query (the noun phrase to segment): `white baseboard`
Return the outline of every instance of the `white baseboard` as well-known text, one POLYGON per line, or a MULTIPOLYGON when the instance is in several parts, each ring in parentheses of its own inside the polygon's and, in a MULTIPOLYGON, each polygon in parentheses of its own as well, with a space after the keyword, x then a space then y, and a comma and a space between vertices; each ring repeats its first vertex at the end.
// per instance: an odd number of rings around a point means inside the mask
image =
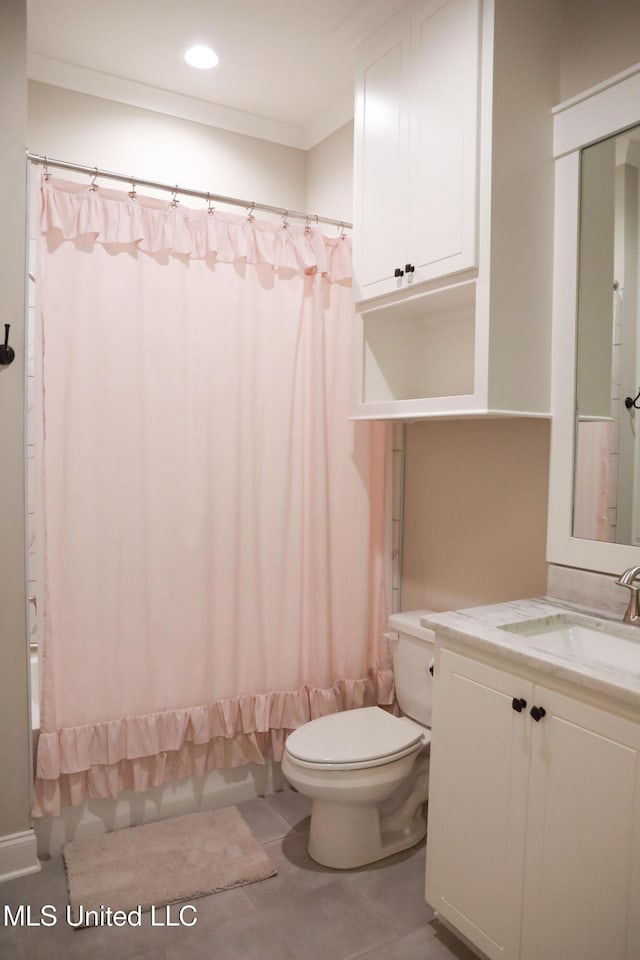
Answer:
POLYGON ((264 764, 250 764, 228 770, 212 770, 202 779, 187 778, 139 793, 124 792, 114 799, 93 799, 75 807, 62 807, 60 817, 36 817, 33 822, 37 840, 37 851, 43 858, 59 855, 65 843, 157 820, 162 820, 237 803, 281 790, 284 782, 278 762, 269 760, 264 764))
POLYGON ((0 883, 39 871, 41 867, 37 854, 37 845, 35 831, 32 829, 0 838, 0 883))

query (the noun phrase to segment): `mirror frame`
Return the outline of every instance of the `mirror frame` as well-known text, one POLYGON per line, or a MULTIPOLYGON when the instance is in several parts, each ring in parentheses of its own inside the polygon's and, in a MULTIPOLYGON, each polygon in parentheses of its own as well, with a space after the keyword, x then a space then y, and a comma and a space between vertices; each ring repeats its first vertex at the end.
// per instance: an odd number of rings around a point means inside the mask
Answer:
POLYGON ((575 424, 576 357, 581 150, 590 145, 640 123, 640 63, 556 107, 553 111, 555 178, 551 391, 552 421, 547 546, 547 562, 607 573, 621 573, 627 568, 640 563, 640 547, 572 537, 575 424))

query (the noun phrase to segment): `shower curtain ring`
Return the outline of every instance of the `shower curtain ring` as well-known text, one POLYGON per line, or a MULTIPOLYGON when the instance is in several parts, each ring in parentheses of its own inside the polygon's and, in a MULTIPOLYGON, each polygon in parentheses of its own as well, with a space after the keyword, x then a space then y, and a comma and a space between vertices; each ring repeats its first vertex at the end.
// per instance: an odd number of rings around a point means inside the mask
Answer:
POLYGON ((96 184, 96 180, 99 174, 99 171, 97 167, 94 167, 95 172, 92 176, 91 182, 89 188, 89 192, 94 192, 98 189, 98 185, 96 184))
POLYGON ((289 224, 288 223, 289 211, 290 210, 286 209, 282 219, 283 219, 282 228, 284 230, 288 229, 289 224))
POLYGON ((215 207, 213 206, 211 196, 209 192, 207 194, 207 211, 208 215, 213 216, 215 213, 215 207))
POLYGON ((129 191, 129 196, 132 200, 136 200, 137 198, 136 186, 136 182, 134 178, 132 176, 131 182, 132 188, 130 192, 129 191))
POLYGON ((178 185, 176 185, 174 189, 170 206, 175 209, 179 204, 179 202, 177 198, 178 189, 178 185))
POLYGON ((253 213, 255 209, 255 202, 252 202, 250 207, 248 209, 247 220, 248 224, 254 222, 255 218, 253 213))
POLYGON ((46 156, 44 158, 44 178, 45 182, 49 182, 50 178, 50 172, 48 166, 48 160, 46 156))

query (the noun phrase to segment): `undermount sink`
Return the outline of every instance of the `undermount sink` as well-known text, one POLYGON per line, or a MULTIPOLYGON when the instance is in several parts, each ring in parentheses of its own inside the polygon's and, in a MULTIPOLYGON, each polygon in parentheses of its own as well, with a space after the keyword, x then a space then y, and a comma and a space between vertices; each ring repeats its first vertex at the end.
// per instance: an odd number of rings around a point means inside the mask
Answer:
POLYGON ((621 626, 619 633, 613 624, 584 616, 562 613, 555 615, 504 625, 501 629, 530 639, 531 647, 582 663, 640 676, 640 628, 621 626), (637 629, 638 639, 628 633, 637 629))

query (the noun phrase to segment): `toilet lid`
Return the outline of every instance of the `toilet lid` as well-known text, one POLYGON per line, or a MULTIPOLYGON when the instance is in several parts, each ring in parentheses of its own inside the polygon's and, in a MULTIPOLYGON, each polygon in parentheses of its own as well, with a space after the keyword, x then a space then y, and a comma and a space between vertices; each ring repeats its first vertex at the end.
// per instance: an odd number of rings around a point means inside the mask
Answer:
POLYGON ((299 760, 319 764, 343 764, 371 762, 395 755, 422 741, 424 732, 421 728, 402 717, 396 717, 377 707, 365 707, 325 716, 309 722, 290 734, 286 742, 286 749, 291 756, 299 760))

